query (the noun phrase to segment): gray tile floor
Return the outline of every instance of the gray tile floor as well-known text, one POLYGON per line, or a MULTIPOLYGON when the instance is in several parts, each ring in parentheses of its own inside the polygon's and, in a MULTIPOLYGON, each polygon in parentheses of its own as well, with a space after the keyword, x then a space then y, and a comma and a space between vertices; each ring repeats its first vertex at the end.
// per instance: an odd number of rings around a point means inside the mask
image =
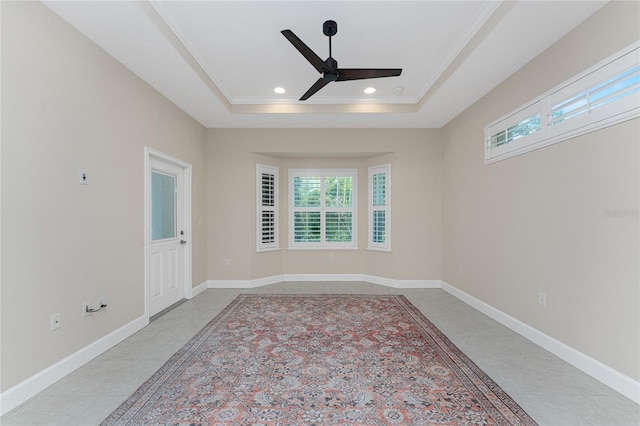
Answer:
POLYGON ((366 283, 352 282, 287 282, 248 290, 232 289, 210 289, 165 314, 134 335, 53 385, 0 419, 2 426, 21 425, 97 425, 115 409, 198 331, 240 293, 306 293, 403 294, 465 353, 524 408, 540 425, 640 425, 640 406, 636 404, 443 291, 438 289, 395 289, 366 283))

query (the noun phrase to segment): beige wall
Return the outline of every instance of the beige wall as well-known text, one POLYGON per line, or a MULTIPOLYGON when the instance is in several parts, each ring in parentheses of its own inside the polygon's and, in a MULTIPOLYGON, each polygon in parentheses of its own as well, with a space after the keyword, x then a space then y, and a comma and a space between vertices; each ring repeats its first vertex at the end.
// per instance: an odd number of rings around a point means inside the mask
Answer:
POLYGON ((407 130, 385 129, 209 129, 208 134, 207 155, 209 280, 248 280, 282 274, 369 274, 392 279, 440 279, 440 197, 440 131, 425 129, 407 130), (318 251, 288 250, 288 200, 287 195, 288 169, 299 167, 356 167, 358 171, 358 249, 354 251, 344 250, 318 251), (387 162, 392 163, 392 253, 383 253, 366 250, 367 226, 367 166, 387 162), (255 176, 256 162, 280 166, 280 221, 281 251, 256 254, 256 224, 255 176), (230 267, 224 267, 224 259, 230 259, 230 267))
POLYGON ((193 164, 193 285, 208 280, 248 280, 283 274, 366 274, 399 280, 442 279, 638 381, 639 335, 638 218, 605 218, 606 209, 638 209, 638 119, 488 166, 482 164, 483 126, 638 38, 638 2, 613 2, 442 129, 246 129, 205 129, 37 2, 2 2, 2 123, 1 376, 1 392, 19 383, 143 314, 143 146, 149 146, 193 164), (359 183, 359 251, 291 251, 287 249, 287 168, 357 166, 359 183), (366 194, 367 166, 388 162, 392 164, 392 253, 366 251, 366 194), (281 182, 281 251, 256 254, 255 163, 279 165, 281 182), (80 318, 81 304, 100 295, 108 297, 109 313, 89 319, 80 318), (62 313, 62 328, 49 332, 50 314, 62 313), (78 172, 82 168, 89 172, 90 186, 78 186, 78 172), (537 305, 537 292, 547 292, 547 308, 537 305))
POLYGON ((193 164, 193 283, 198 284, 206 280, 205 152, 206 130, 38 2, 2 2, 2 198, 1 391, 9 388, 144 314, 144 254, 143 239, 144 145, 149 146, 193 164), (106 296, 109 305, 107 313, 82 319, 81 310, 84 301, 95 303, 98 296, 106 296), (61 329, 49 331, 50 315, 61 312, 61 329), (90 185, 79 186, 78 169, 87 169, 90 185))
POLYGON ((638 210, 639 204, 639 153, 640 125, 637 119, 490 165, 483 166, 483 129, 485 125, 639 39, 639 2, 612 2, 443 128, 443 280, 636 380, 640 379, 639 217, 606 217, 606 211, 612 209, 638 210), (547 307, 538 305, 538 292, 547 293, 547 307), (465 268, 462 276, 456 269, 461 265, 465 268))

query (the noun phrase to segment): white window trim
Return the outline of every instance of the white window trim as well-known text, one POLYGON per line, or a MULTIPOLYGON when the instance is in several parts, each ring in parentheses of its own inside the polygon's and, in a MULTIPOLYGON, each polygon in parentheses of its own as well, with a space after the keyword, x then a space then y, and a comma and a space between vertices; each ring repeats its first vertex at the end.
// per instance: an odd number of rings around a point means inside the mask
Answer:
POLYGON ((587 122, 582 124, 576 123, 563 132, 558 132, 559 128, 554 128, 548 123, 553 103, 563 98, 558 94, 566 92, 577 93, 600 81, 639 64, 640 40, 541 95, 530 102, 485 126, 484 142, 484 164, 486 165, 538 149, 628 120, 640 117, 640 94, 631 94, 629 99, 634 99, 635 105, 621 112, 604 117, 599 117, 595 113, 587 122), (518 123, 524 118, 534 115, 538 111, 541 116, 541 130, 496 148, 490 149, 490 138, 502 130, 518 123), (610 76, 591 81, 600 74, 606 74, 610 76))
POLYGON ((368 205, 368 250, 391 252, 391 163, 373 166, 368 168, 368 192, 369 196, 368 205), (376 174, 385 174, 385 207, 373 206, 373 176, 376 174), (385 211, 385 243, 378 243, 373 241, 373 211, 385 211))
POLYGON ((289 224, 288 228, 289 232, 289 250, 358 250, 358 238, 357 227, 358 220, 357 205, 357 169, 353 168, 300 168, 298 169, 289 169, 289 183, 288 187, 289 209, 289 224), (351 242, 328 242, 324 241, 325 236, 324 229, 325 216, 324 197, 324 176, 350 176, 353 178, 352 187, 352 202, 353 206, 352 211, 352 235, 353 237, 351 242), (294 202, 293 197, 294 177, 303 175, 312 176, 321 176, 322 188, 320 208, 321 214, 321 230, 322 242, 294 242, 294 202))
POLYGON ((260 164, 256 164, 256 240, 257 246, 255 251, 260 252, 275 251, 280 250, 279 239, 279 168, 275 166, 271 166, 260 164), (274 174, 274 207, 262 205, 262 173, 274 174), (262 242, 262 213, 266 211, 274 211, 275 242, 267 243, 262 242))

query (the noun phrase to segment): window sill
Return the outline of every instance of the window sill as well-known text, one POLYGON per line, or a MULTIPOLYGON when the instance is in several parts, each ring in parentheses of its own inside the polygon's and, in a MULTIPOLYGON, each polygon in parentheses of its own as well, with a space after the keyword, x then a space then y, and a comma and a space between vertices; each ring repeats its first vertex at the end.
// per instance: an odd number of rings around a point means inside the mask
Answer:
POLYGON ((367 247, 368 252, 369 251, 382 252, 391 253, 392 251, 391 249, 383 248, 367 247))
POLYGON ((260 253, 271 252, 279 251, 282 249, 278 247, 279 248, 274 248, 260 249, 256 250, 256 253, 260 253))

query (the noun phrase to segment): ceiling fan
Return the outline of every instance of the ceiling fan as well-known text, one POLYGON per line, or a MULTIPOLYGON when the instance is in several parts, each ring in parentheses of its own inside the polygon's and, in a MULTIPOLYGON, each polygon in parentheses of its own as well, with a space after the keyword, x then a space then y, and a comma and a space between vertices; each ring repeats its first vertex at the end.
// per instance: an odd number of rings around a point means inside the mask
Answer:
POLYGON ((306 100, 329 83, 335 81, 343 81, 398 76, 402 73, 402 69, 361 69, 339 68, 337 62, 332 56, 332 52, 331 37, 337 33, 337 23, 332 20, 326 20, 323 25, 323 33, 329 37, 329 57, 324 61, 316 54, 289 29, 280 31, 293 45, 322 75, 300 99, 302 101, 306 100))

